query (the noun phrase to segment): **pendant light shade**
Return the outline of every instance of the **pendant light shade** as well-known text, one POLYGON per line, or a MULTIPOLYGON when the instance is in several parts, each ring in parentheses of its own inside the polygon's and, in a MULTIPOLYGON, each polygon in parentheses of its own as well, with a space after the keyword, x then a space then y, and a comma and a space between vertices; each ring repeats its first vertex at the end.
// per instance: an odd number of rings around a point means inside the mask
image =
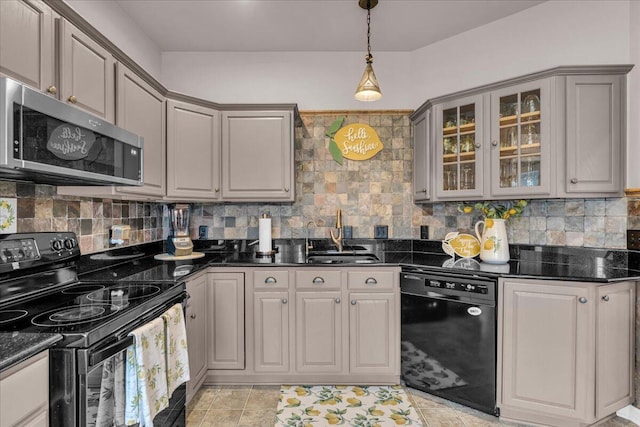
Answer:
POLYGON ((371 54, 370 39, 370 10, 377 5, 378 0, 359 0, 359 6, 367 10, 367 46, 366 67, 358 85, 354 95, 356 100, 363 101, 375 101, 381 99, 382 95, 379 85, 372 66, 373 58, 371 54))

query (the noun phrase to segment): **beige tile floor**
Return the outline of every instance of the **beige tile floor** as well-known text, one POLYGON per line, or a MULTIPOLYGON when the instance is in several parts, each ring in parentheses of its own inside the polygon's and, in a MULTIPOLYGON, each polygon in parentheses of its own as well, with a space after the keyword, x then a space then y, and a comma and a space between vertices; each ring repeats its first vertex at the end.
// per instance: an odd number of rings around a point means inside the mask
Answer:
MULTIPOLYGON (((187 427, 273 427, 276 408, 279 396, 279 386, 226 386, 204 387, 200 390, 190 403, 187 412, 187 427)), ((463 406, 410 388, 406 388, 412 404, 418 411, 423 421, 424 427, 478 427, 511 426, 525 427, 524 425, 502 422, 496 418, 463 406)), ((628 421, 617 417, 604 423, 599 427, 630 427, 636 425, 628 421)))

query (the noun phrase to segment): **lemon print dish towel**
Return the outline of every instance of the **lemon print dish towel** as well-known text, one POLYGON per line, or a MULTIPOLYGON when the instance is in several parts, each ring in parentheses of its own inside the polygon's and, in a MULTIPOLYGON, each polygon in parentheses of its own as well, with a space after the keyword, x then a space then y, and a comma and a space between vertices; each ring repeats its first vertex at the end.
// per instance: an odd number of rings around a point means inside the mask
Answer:
POLYGON ((422 427, 419 415, 411 405, 407 395, 401 386, 294 386, 282 385, 276 414, 275 427, 282 427, 287 426, 308 427, 339 425, 370 427, 380 427, 406 425, 416 427, 422 427))

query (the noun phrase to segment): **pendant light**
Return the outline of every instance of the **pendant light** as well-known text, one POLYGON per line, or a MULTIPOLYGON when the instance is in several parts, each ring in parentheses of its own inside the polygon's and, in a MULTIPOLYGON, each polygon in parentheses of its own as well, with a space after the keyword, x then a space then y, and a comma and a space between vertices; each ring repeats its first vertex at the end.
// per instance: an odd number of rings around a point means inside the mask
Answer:
POLYGON ((354 95, 357 100, 364 101, 374 101, 379 100, 382 96, 372 65, 373 58, 371 54, 370 39, 370 12, 377 4, 379 0, 359 0, 359 6, 362 8, 367 10, 367 45, 366 68, 358 85, 354 95))

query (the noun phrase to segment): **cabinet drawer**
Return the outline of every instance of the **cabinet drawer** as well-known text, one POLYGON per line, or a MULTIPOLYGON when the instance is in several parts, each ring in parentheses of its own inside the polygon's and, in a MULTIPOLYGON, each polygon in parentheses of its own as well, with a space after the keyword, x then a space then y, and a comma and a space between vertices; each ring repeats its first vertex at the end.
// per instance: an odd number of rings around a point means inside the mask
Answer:
POLYGON ((394 280, 394 276, 398 274, 397 272, 387 271, 354 271, 348 273, 348 289, 385 290, 389 290, 393 289, 394 280))
POLYGON ((319 270, 311 270, 307 271, 296 271, 296 289, 311 289, 318 290, 341 289, 341 271, 319 270))
POLYGON ((289 280, 288 271, 284 270, 268 270, 262 271, 254 271, 254 290, 287 290, 289 286, 289 280))

